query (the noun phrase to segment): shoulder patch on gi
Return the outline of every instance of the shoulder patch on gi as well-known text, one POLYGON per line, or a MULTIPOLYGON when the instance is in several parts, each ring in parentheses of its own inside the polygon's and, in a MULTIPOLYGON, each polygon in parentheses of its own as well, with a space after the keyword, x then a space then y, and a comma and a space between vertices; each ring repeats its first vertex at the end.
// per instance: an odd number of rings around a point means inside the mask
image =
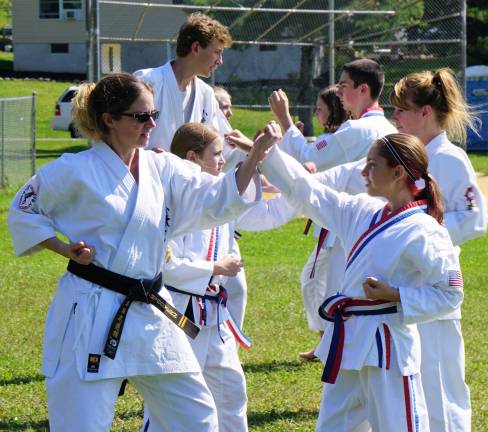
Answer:
POLYGON ((31 209, 37 198, 37 194, 34 188, 31 184, 28 184, 24 189, 20 197, 19 202, 19 208, 22 210, 26 210, 31 209))
POLYGON ((471 186, 467 188, 467 189, 464 196, 465 196, 466 204, 468 209, 471 210, 476 207, 475 193, 472 186, 471 186))
POLYGON ((325 139, 320 141, 316 144, 316 149, 320 151, 321 149, 325 148, 328 144, 326 140, 325 139))
POLYGON ((99 372, 99 368, 101 356, 100 354, 94 354, 90 353, 91 354, 88 354, 87 373, 97 373, 99 372))

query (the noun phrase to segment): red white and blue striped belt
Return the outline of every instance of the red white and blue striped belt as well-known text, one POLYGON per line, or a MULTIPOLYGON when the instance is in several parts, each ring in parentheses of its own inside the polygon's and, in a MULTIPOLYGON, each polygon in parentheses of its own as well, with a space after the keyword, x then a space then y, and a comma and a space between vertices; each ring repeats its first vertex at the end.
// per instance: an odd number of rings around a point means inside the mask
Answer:
MULTIPOLYGON (((397 313, 397 303, 383 300, 377 300, 357 299, 345 296, 341 294, 337 294, 326 299, 324 303, 319 307, 319 314, 324 320, 334 322, 333 333, 328 355, 322 377, 322 381, 332 384, 335 383, 340 367, 343 353, 345 332, 344 321, 354 315, 377 315, 397 313)), ((389 369, 390 357, 390 334, 387 326, 383 324, 385 340, 385 344, 386 368, 389 369)), ((380 331, 377 329, 376 336, 376 340, 378 348, 379 367, 382 367, 383 361, 383 351, 380 331)))

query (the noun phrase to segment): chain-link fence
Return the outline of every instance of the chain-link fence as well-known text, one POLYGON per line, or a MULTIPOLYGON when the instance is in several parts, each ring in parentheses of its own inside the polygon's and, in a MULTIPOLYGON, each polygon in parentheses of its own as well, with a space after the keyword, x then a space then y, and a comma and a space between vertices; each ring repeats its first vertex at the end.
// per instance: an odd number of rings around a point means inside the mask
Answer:
POLYGON ((35 127, 36 105, 36 96, 34 93, 31 97, 0 98, 0 187, 15 186, 27 181, 29 177, 33 175, 35 170, 35 127))
POLYGON ((229 27, 234 40, 233 47, 224 52, 224 64, 214 74, 212 81, 227 88, 232 96, 234 105, 257 109, 266 109, 268 96, 273 89, 282 88, 289 94, 293 107, 305 107, 294 111, 306 120, 311 118, 316 94, 320 88, 335 82, 339 75, 343 64, 358 57, 367 57, 377 60, 385 68, 386 84, 381 101, 388 109, 388 96, 395 81, 410 72, 447 67, 455 70, 464 86, 465 52, 465 2, 461 0, 340 0, 239 0, 226 0, 124 1, 99 0, 99 8, 101 68, 103 74, 112 70, 133 71, 140 68, 153 67, 162 64, 174 56, 174 45, 178 29, 190 12, 203 11, 229 27))

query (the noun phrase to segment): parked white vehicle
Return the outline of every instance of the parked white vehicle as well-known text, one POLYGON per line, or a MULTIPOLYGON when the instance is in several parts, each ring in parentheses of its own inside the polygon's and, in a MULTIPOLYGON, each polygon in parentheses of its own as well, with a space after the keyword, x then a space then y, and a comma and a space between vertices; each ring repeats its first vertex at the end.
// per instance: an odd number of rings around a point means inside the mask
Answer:
POLYGON ((62 130, 69 131, 72 138, 77 138, 81 136, 74 126, 71 113, 72 109, 72 100, 78 90, 78 86, 71 86, 64 91, 64 92, 58 99, 55 106, 54 115, 51 122, 51 128, 54 130, 62 130))

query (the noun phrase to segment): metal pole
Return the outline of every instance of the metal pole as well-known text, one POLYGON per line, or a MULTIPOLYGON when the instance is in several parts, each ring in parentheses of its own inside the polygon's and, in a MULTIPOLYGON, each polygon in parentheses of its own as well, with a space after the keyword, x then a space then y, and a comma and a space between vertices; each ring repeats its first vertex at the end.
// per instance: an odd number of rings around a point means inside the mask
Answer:
POLYGON ((87 69, 87 78, 88 82, 94 82, 93 75, 93 64, 92 41, 92 34, 91 27, 92 29, 91 8, 91 0, 85 0, 85 14, 86 36, 86 47, 87 69))
POLYGON ((32 99, 31 122, 31 175, 35 175, 36 163, 36 92, 32 92, 32 99))
POLYGON ((99 20, 99 4, 98 0, 93 0, 93 14, 94 36, 94 42, 93 46, 94 50, 94 65, 95 81, 99 81, 101 77, 100 58, 100 42, 99 35, 100 37, 99 20))
POLYGON ((97 82, 100 78, 100 51, 99 28, 99 11, 98 0, 86 0, 85 6, 86 8, 86 23, 87 45, 87 78, 89 82, 97 82))
MULTIPOLYGON (((328 30, 329 40, 329 85, 334 85, 336 81, 335 78, 335 28, 334 13, 330 12, 328 20, 329 20, 329 26, 328 30)), ((328 6, 330 11, 332 11, 334 10, 334 0, 328 0, 328 6)))
POLYGON ((0 176, 0 183, 1 187, 5 187, 5 131, 5 100, 2 100, 1 103, 1 153, 0 176))
POLYGON ((466 53, 467 45, 467 34, 466 11, 466 0, 460 0, 461 6, 461 66, 460 76, 461 84, 465 96, 466 94, 466 77, 467 57, 466 53))

